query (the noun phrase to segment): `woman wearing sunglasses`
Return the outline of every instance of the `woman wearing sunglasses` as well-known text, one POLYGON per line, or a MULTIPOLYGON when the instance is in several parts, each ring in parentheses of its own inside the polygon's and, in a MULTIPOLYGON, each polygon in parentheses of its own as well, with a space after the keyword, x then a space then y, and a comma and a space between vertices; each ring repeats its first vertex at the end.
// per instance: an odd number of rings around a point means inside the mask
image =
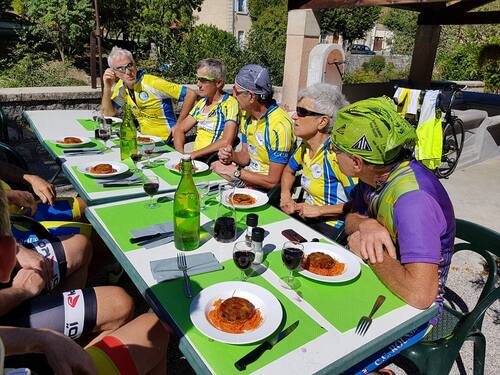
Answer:
POLYGON ((345 176, 340 170, 337 163, 335 153, 331 151, 329 136, 333 128, 335 116, 338 110, 348 104, 338 87, 327 84, 316 84, 300 92, 297 105, 296 111, 292 117, 294 121, 294 132, 297 137, 302 139, 302 143, 292 156, 281 177, 281 193, 280 206, 282 210, 289 214, 297 214, 312 227, 329 237, 335 239, 342 229, 344 224, 343 220, 344 206, 349 200, 349 194, 355 184, 354 179, 345 176), (305 192, 305 202, 297 203, 292 198, 292 190, 296 175, 301 170, 301 185, 305 192))
POLYGON ((193 150, 191 153, 191 159, 200 159, 205 160, 211 155, 215 153, 221 148, 232 144, 237 132, 237 127, 239 108, 237 100, 232 96, 223 91, 226 69, 223 63, 218 60, 209 58, 199 61, 197 68, 197 75, 199 94, 202 98, 198 101, 185 119, 177 125, 174 131, 174 144, 177 151, 184 153, 185 139, 186 134, 195 126, 197 127, 196 137, 193 150))

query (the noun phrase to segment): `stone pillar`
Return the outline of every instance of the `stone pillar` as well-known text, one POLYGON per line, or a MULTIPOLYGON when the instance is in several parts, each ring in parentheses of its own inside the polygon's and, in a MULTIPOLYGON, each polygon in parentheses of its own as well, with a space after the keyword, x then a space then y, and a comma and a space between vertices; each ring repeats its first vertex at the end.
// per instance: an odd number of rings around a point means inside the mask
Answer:
POLYGON ((303 10, 290 10, 288 15, 287 38, 284 71, 281 105, 285 106, 289 111, 295 108, 297 96, 299 89, 305 87, 307 78, 308 68, 309 53, 319 42, 320 28, 314 13, 309 9, 303 10))

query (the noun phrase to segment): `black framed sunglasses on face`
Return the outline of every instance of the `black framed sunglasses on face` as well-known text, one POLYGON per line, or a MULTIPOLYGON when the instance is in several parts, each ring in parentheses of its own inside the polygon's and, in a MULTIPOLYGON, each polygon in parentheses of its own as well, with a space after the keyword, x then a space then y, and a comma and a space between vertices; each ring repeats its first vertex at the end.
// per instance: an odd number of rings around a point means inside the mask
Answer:
POLYGON ((135 65, 132 63, 127 63, 129 64, 119 66, 112 69, 121 73, 126 73, 127 70, 129 70, 129 71, 135 68, 135 65))
POLYGON ((325 116, 329 117, 328 115, 312 111, 309 110, 305 108, 297 106, 295 111, 298 117, 302 117, 301 118, 309 116, 325 116))

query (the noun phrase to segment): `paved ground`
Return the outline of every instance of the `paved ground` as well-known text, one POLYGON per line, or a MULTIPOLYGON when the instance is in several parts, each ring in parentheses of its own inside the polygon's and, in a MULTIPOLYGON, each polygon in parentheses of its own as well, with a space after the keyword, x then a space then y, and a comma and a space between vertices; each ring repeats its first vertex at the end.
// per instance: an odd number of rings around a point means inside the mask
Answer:
MULTIPOLYGON (((463 169, 456 170, 452 176, 443 182, 454 204, 456 217, 466 219, 496 230, 500 232, 500 157, 463 169)), ((454 257, 447 285, 463 298, 470 308, 474 306, 479 294, 478 281, 484 279, 484 269, 480 258, 469 252, 454 257)), ((483 327, 487 340, 487 348, 485 374, 496 374, 500 366, 500 354, 498 349, 500 345, 500 303, 498 302, 487 311, 483 327)), ((43 148, 27 132, 24 140, 14 143, 18 149, 27 159, 31 169, 47 178, 51 176, 57 168, 43 148)), ((171 367, 170 374, 188 374, 192 372, 188 365, 176 348, 176 339, 171 344, 169 359, 171 367)), ((472 346, 466 343, 461 352, 467 374, 472 374, 472 346)), ((58 187, 59 194, 75 194, 63 176, 55 180, 58 187)), ((460 374, 455 366, 450 374, 460 374)), ((399 375, 403 372, 393 368, 399 375)), ((137 302, 141 300, 140 296, 136 296, 137 302)), ((133 286, 129 286, 128 290, 133 290, 133 286)))

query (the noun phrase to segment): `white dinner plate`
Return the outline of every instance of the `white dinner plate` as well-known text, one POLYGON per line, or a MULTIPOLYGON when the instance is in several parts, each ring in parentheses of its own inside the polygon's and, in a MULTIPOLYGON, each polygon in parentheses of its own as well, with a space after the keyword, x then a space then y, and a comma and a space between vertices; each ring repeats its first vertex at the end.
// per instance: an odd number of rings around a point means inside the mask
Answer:
POLYGON ((104 116, 105 119, 111 119, 113 125, 114 124, 118 124, 123 122, 124 121, 120 118, 111 116, 104 116))
POLYGON ((233 281, 218 283, 202 290, 193 300, 190 307, 190 317, 194 326, 205 335, 210 338, 220 342, 234 344, 247 344, 256 342, 264 339, 270 336, 279 326, 282 320, 283 314, 281 305, 277 298, 267 290, 259 286, 248 282, 233 281), (226 333, 214 327, 207 318, 208 314, 213 308, 214 303, 219 299, 224 300, 233 296, 244 298, 251 302, 261 313, 263 319, 261 325, 254 330, 239 334, 226 333))
POLYGON ((71 148, 80 147, 84 145, 88 144, 92 141, 89 138, 85 137, 69 135, 62 137, 53 141, 55 144, 62 148, 71 148), (67 137, 71 137, 80 139, 81 143, 62 143, 63 139, 67 137))
MULTIPOLYGON (((268 203, 269 198, 266 194, 257 190, 246 188, 236 188, 234 194, 246 194, 252 196, 256 200, 255 203, 248 205, 240 205, 233 202, 234 207, 238 209, 249 209, 259 207, 264 205, 268 203)), ((230 203, 229 198, 229 192, 223 196, 223 202, 222 202, 225 206, 229 206, 230 203)), ((219 200, 219 195, 216 199, 219 200)))
POLYGON ((162 140, 162 138, 157 136, 150 135, 146 135, 138 133, 137 136, 138 137, 145 137, 150 139, 150 141, 145 142, 137 140, 137 142, 139 145, 144 144, 150 144, 163 141, 162 140))
MULTIPOLYGON (((180 157, 172 157, 165 163, 165 167, 175 173, 180 174, 181 172, 175 168, 177 164, 181 161, 180 157)), ((192 173, 193 175, 207 171, 210 168, 207 164, 197 160, 194 160, 193 162, 197 169, 192 173)))
POLYGON ((345 270, 341 275, 335 276, 325 276, 316 274, 301 268, 299 268, 298 273, 308 278, 319 281, 330 283, 346 282, 355 278, 359 275, 361 268, 359 260, 349 251, 339 245, 329 244, 318 242, 308 242, 303 243, 304 249, 304 257, 314 252, 322 252, 345 264, 345 270))
POLYGON ((84 164, 77 166, 77 168, 80 172, 92 177, 97 178, 105 178, 115 176, 127 172, 130 168, 125 164, 120 162, 112 161, 94 161, 92 162, 88 162, 84 164), (116 169, 116 172, 111 173, 107 174, 98 174, 90 172, 90 168, 98 164, 108 164, 112 165, 113 169, 116 169))

